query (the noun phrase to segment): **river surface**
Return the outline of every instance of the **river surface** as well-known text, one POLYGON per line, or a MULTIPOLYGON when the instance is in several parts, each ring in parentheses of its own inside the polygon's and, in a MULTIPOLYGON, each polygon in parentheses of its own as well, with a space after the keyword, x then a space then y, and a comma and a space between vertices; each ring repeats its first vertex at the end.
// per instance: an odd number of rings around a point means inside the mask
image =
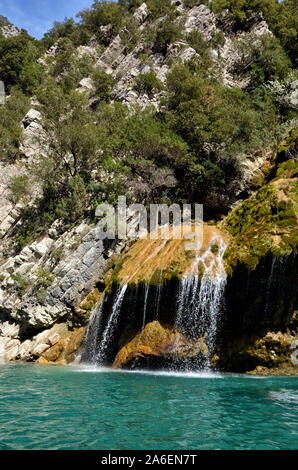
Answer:
POLYGON ((242 375, 204 373, 192 374, 118 372, 81 366, 69 367, 20 364, 0 364, 0 449, 46 449, 159 450, 244 449, 248 450, 275 449, 298 449, 298 377, 254 377, 242 375))

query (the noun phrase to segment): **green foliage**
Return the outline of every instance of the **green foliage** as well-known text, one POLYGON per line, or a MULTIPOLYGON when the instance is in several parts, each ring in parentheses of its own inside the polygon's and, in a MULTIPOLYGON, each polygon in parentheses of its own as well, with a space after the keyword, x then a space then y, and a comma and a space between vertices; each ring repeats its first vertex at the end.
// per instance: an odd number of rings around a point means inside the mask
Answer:
POLYGON ((212 38, 209 45, 215 49, 219 49, 219 48, 224 46, 226 41, 224 33, 221 31, 217 31, 217 32, 212 34, 212 38))
POLYGON ((64 250, 63 246, 60 246, 53 250, 51 256, 55 263, 56 264, 60 262, 63 259, 64 255, 64 250))
POLYGON ((10 179, 10 188, 12 193, 12 197, 15 204, 16 203, 28 194, 30 185, 29 179, 27 175, 19 175, 21 176, 16 176, 10 179))
POLYGON ((42 268, 39 270, 38 270, 36 274, 38 282, 38 287, 47 287, 51 286, 55 278, 55 275, 50 273, 49 271, 42 268))
POLYGON ((121 1, 120 3, 113 1, 99 0, 95 0, 91 9, 86 9, 77 15, 81 18, 81 22, 91 33, 96 35, 99 41, 107 46, 120 30, 123 24, 126 12, 126 8, 121 1))
POLYGON ((26 292, 30 286, 30 281, 25 277, 19 273, 17 273, 11 275, 12 280, 15 282, 17 291, 18 291, 20 297, 22 297, 26 292))
POLYGON ((29 100, 20 90, 12 89, 11 91, 11 95, 6 101, 5 105, 0 106, 0 160, 7 160, 12 162, 20 156, 19 146, 22 135, 21 121, 29 109, 29 100))
POLYGON ((49 66, 49 72, 52 77, 56 79, 59 84, 63 89, 67 93, 77 88, 82 78, 89 76, 93 71, 93 66, 94 60, 90 57, 86 55, 80 56, 77 54, 73 44, 68 38, 60 40, 58 46, 59 48, 54 60, 49 66))
POLYGON ((53 283, 55 279, 55 275, 50 273, 48 270, 41 268, 41 269, 37 271, 36 275, 37 277, 37 281, 35 285, 36 298, 43 304, 46 300, 47 294, 47 288, 51 286, 53 283))
POLYGON ((11 24, 7 17, 6 17, 2 15, 0 15, 0 27, 3 27, 11 25, 11 24))
POLYGON ((237 29, 241 27, 251 18, 253 14, 258 14, 263 13, 266 19, 275 17, 277 10, 278 4, 278 0, 212 0, 211 4, 212 8, 215 13, 221 13, 227 9, 227 18, 233 20, 237 29))
POLYGON ((158 93, 163 90, 163 85, 156 75, 156 74, 152 68, 149 72, 138 75, 135 79, 134 89, 139 93, 146 93, 149 97, 150 98, 152 97, 154 93, 158 93))
POLYGON ((95 89, 95 96, 101 100, 107 102, 109 102, 111 98, 112 89, 115 84, 115 80, 111 74, 108 74, 104 71, 99 68, 96 68, 93 72, 91 76, 95 89))
POLYGON ((240 76, 249 72, 251 75, 251 80, 250 87, 254 88, 271 80, 285 77, 289 71, 290 67, 290 62, 279 42, 276 38, 269 33, 261 36, 259 36, 251 33, 246 36, 244 41, 237 41, 236 47, 239 55, 239 59, 235 66, 235 71, 240 76))
POLYGON ((48 49, 61 38, 71 38, 74 33, 76 29, 76 26, 73 18, 66 18, 63 22, 54 21, 53 27, 45 34, 41 42, 45 49, 48 49))
POLYGON ((153 20, 175 12, 176 8, 177 7, 173 4, 172 4, 171 0, 148 0, 146 1, 150 14, 150 18, 153 19, 153 20))
POLYGON ((66 37, 59 40, 58 46, 58 50, 55 56, 52 67, 50 71, 53 76, 57 78, 59 75, 63 74, 69 70, 72 64, 73 54, 75 50, 74 46, 70 39, 66 37))
MULTIPOLYGON (((61 173, 61 180, 68 176, 74 177, 78 174, 82 174, 87 175, 92 169, 94 161, 98 156, 96 151, 97 147, 97 127, 87 107, 88 101, 84 95, 76 91, 72 90, 67 94, 53 82, 49 82, 44 87, 39 90, 38 98, 41 105, 40 110, 43 117, 43 126, 49 137, 50 144, 49 161, 53 163, 53 172, 61 173)), ((48 173, 46 167, 44 173, 48 173)))
POLYGON ((25 33, 20 34, 20 35, 12 37, 0 39, 0 73, 1 79, 5 84, 7 90, 9 91, 13 86, 18 85, 26 93, 31 94, 36 87, 40 83, 41 75, 41 67, 36 61, 40 54, 40 49, 37 42, 25 33))
POLYGON ((184 7, 186 8, 190 8, 190 9, 194 7, 195 6, 202 5, 200 4, 208 5, 208 0, 183 0, 184 7))
POLYGON ((296 0, 284 0, 279 3, 276 15, 273 18, 272 15, 268 18, 268 21, 270 28, 279 39, 286 52, 287 52, 294 65, 297 67, 298 63, 298 5, 296 0))
POLYGON ((155 39, 153 47, 153 52, 161 53, 165 56, 167 54, 168 48, 171 44, 178 40, 182 38, 182 28, 177 22, 173 21, 173 17, 166 17, 162 22, 158 24, 158 28, 156 32, 155 39))
POLYGON ((136 46, 139 42, 141 38, 141 34, 139 28, 139 26, 137 20, 133 17, 127 21, 127 22, 124 29, 121 31, 120 35, 122 42, 122 43, 126 45, 126 51, 125 49, 126 54, 130 53, 136 46))
POLYGON ((179 64, 172 69, 167 78, 167 93, 163 103, 165 107, 165 118, 170 127, 188 143, 195 157, 194 162, 189 168, 187 181, 194 188, 199 182, 203 184, 202 190, 208 188, 218 190, 229 178, 234 177, 237 170, 237 157, 244 153, 252 153, 264 145, 272 145, 274 141, 276 120, 275 109, 269 96, 263 96, 265 104, 263 108, 256 107, 249 96, 238 89, 225 88, 214 81, 203 79, 200 68, 195 73, 188 64, 179 64))
POLYGON ((123 7, 127 8, 127 10, 131 13, 133 13, 136 9, 142 5, 143 1, 141 0, 118 0, 118 3, 123 7))
POLYGON ((188 33, 188 34, 186 39, 190 46, 195 49, 195 51, 199 54, 205 55, 209 55, 209 47, 207 42, 204 38, 203 34, 199 31, 195 29, 188 33))
POLYGON ((284 0, 280 2, 277 0, 213 0, 211 5, 214 12, 221 13, 225 10, 229 11, 227 17, 233 21, 236 29, 243 27, 256 14, 262 14, 268 24, 270 29, 276 36, 294 64, 297 65, 298 57, 298 43, 297 39, 298 23, 298 5, 296 0, 284 0))

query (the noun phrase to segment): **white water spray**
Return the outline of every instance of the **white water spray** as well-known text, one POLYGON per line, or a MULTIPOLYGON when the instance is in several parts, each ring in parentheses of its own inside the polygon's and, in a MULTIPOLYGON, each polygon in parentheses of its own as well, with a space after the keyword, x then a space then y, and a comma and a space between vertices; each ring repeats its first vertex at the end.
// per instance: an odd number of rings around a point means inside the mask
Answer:
POLYGON ((210 356, 213 351, 220 317, 223 307, 223 298, 226 282, 226 274, 223 262, 223 258, 226 248, 226 244, 222 238, 216 235, 211 240, 206 251, 201 255, 197 256, 192 269, 195 274, 182 279, 177 304, 176 329, 191 335, 195 338, 206 333, 208 346, 210 351, 206 366, 210 367, 210 356), (203 269, 203 275, 199 284, 199 269, 201 265, 203 269), (214 249, 217 245, 217 254, 214 253, 214 249))
POLYGON ((86 352, 88 357, 88 361, 95 365, 96 361, 96 357, 97 345, 100 327, 101 319, 105 298, 105 293, 104 291, 102 299, 100 303, 97 307, 92 310, 89 321, 88 327, 86 333, 87 343, 86 348, 86 352))
POLYGON ((124 284, 119 286, 117 290, 115 301, 114 300, 112 311, 106 327, 103 334, 98 354, 95 362, 101 363, 103 360, 107 345, 109 341, 112 337, 116 328, 118 323, 118 319, 121 309, 122 304, 126 290, 128 285, 124 284))

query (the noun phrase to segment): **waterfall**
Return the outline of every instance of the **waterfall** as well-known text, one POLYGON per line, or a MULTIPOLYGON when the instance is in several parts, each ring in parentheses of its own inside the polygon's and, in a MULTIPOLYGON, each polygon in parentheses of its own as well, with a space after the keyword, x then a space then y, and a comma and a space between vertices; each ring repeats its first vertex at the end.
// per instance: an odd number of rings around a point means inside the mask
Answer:
POLYGON ((177 301, 177 306, 176 329, 195 338, 207 334, 206 342, 209 348, 209 355, 206 366, 210 366, 210 358, 214 349, 220 315, 223 308, 223 299, 226 282, 226 275, 223 262, 223 258, 226 248, 224 241, 220 236, 214 236, 210 242, 207 249, 201 256, 197 255, 194 265, 197 273, 181 280, 177 301), (199 269, 201 265, 203 268, 203 275, 199 284, 199 269), (216 255, 212 252, 217 244, 218 250, 216 255))
POLYGON ((100 326, 105 297, 105 293, 104 291, 100 305, 93 309, 90 316, 89 323, 86 333, 86 337, 87 341, 83 354, 83 359, 93 364, 97 363, 96 362, 96 357, 98 353, 98 339, 100 331, 100 326))
POLYGON ((269 279, 267 287, 266 296, 266 302, 264 311, 265 315, 268 311, 270 299, 270 294, 272 286, 273 281, 274 269, 275 269, 276 257, 273 257, 271 267, 269 279))
POLYGON ((127 289, 127 284, 118 286, 115 300, 113 304, 112 311, 106 327, 103 333, 101 342, 98 353, 96 359, 96 363, 103 363, 104 357, 108 343, 112 339, 113 335, 118 323, 118 319, 120 312, 125 293, 127 289))
POLYGON ((145 286, 144 300, 143 315, 142 332, 145 327, 146 323, 146 318, 147 306, 149 290, 150 285, 146 283, 145 286))
POLYGON ((155 304, 155 319, 158 320, 159 316, 160 305, 161 301, 162 293, 162 288, 163 284, 159 282, 156 287, 156 291, 155 304))
MULTIPOLYGON (((104 296, 99 307, 92 312, 87 333, 87 342, 82 359, 95 364, 103 364, 109 361, 110 348, 114 349, 116 338, 120 335, 119 326, 123 324, 122 307, 125 298, 125 308, 127 309, 128 325, 140 324, 141 332, 138 343, 142 343, 142 333, 147 323, 156 320, 164 321, 172 316, 175 320, 175 330, 187 336, 192 340, 196 341, 203 337, 210 353, 205 360, 198 356, 199 363, 195 361, 195 365, 201 368, 210 367, 210 359, 213 355, 220 317, 223 309, 224 293, 226 281, 226 276, 223 259, 226 248, 224 240, 218 235, 214 235, 203 253, 199 252, 193 261, 189 275, 183 277, 176 285, 178 289, 177 296, 171 294, 171 284, 159 282, 154 288, 149 281, 143 284, 137 284, 129 290, 130 297, 124 298, 129 284, 133 276, 127 277, 124 284, 118 286, 112 300, 112 304, 105 302, 104 296)), ((152 254, 145 259, 144 263, 151 259, 152 254)), ((133 369, 136 365, 137 358, 132 363, 133 369)), ((160 247, 153 252, 158 254, 160 247)), ((140 267, 133 273, 135 275, 140 267)))

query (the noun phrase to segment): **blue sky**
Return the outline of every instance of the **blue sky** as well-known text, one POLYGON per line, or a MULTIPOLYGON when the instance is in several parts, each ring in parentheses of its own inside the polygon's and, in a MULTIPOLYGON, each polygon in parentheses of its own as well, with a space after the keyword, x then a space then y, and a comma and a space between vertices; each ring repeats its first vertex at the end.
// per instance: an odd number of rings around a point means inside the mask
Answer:
POLYGON ((87 7, 89 7, 93 4, 93 0, 0 0, 0 14, 7 17, 9 21, 19 27, 25 29, 34 37, 39 39, 52 27, 54 20, 63 21, 65 17, 73 17, 80 11, 87 7))

